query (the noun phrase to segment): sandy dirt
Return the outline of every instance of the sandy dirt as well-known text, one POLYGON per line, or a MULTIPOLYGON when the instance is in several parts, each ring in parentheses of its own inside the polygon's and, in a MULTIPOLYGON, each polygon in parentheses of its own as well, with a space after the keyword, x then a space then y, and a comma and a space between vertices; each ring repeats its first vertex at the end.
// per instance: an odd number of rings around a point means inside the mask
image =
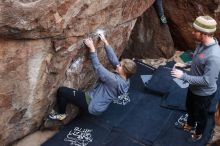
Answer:
POLYGON ((50 130, 46 130, 48 131, 38 131, 34 133, 27 136, 21 140, 17 142, 13 145, 11 146, 39 146, 51 137, 59 131, 52 130, 54 131, 50 130))

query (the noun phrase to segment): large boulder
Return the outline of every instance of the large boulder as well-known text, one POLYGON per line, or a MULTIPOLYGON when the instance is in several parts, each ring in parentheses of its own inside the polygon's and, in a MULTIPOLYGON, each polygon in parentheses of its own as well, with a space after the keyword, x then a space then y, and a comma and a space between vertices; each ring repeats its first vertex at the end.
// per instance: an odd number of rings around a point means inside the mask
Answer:
POLYGON ((115 49, 118 56, 120 56, 134 26, 137 18, 149 7, 150 7, 155 0, 92 0, 1 0, 0 3, 0 88, 0 111, 1 115, 0 122, 0 145, 7 145, 38 129, 41 124, 43 119, 49 110, 54 105, 55 99, 56 91, 59 86, 64 85, 71 87, 83 89, 88 88, 93 84, 96 79, 92 70, 91 64, 88 58, 88 53, 81 40, 87 36, 90 36, 94 38, 100 60, 107 67, 107 63, 104 50, 102 48, 103 44, 100 43, 94 33, 98 28, 104 29, 107 35, 109 41, 115 49))
MULTIPOLYGON (((220 1, 218 0, 193 0, 189 1, 185 0, 163 0, 164 7, 166 16, 169 18, 168 21, 171 33, 174 39, 173 38, 175 45, 178 49, 185 50, 194 49, 195 45, 195 43, 193 39, 191 34, 192 30, 192 24, 196 17, 202 15, 209 15, 216 19, 219 29, 220 23, 220 1)), ((218 39, 219 41, 220 37, 220 30, 218 29, 215 35, 218 39)))
POLYGON ((175 51, 172 37, 169 30, 169 26, 166 24, 161 24, 154 7, 152 6, 146 11, 145 11, 143 15, 138 18, 133 30, 132 31, 128 44, 121 57, 128 58, 171 58, 174 54, 175 51))

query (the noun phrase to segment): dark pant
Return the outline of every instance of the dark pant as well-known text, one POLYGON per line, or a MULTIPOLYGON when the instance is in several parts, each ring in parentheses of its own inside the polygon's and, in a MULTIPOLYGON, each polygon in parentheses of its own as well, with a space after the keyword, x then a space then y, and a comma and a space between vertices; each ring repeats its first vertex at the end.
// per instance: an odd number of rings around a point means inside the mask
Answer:
POLYGON ((164 16, 163 3, 162 5, 162 0, 155 0, 154 6, 156 10, 156 11, 160 18, 163 14, 164 16))
POLYGON ((207 96, 199 96, 194 94, 189 90, 188 90, 186 102, 186 106, 188 115, 188 119, 187 121, 188 125, 193 126, 195 126, 196 122, 197 122, 196 134, 202 134, 204 132, 206 125, 208 117, 208 111, 211 104, 211 101, 215 94, 215 93, 211 95, 207 96))
POLYGON ((60 87, 57 92, 57 101, 59 113, 62 114, 66 113, 66 107, 68 103, 72 103, 80 108, 84 111, 87 112, 88 110, 88 105, 86 101, 85 94, 84 92, 74 89, 66 87, 60 87))

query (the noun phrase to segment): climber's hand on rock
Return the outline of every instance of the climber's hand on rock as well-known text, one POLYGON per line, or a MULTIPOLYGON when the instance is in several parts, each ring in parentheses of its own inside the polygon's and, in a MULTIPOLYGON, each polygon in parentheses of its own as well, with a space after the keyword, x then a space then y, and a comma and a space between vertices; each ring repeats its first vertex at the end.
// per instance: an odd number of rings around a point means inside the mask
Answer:
POLYGON ((86 38, 85 40, 84 38, 84 42, 87 47, 88 47, 90 52, 95 52, 95 48, 93 42, 94 41, 90 38, 86 38))
POLYGON ((101 34, 98 34, 99 38, 103 41, 105 45, 109 45, 109 44, 106 38, 105 39, 105 35, 103 33, 99 33, 101 34))

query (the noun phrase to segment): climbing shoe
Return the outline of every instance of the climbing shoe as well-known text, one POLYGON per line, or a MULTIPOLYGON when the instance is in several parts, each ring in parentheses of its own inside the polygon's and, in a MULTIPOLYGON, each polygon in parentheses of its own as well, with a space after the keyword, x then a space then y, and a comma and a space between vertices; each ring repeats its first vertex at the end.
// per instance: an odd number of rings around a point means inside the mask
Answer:
POLYGON ((187 141, 190 142, 196 142, 202 139, 202 134, 197 134, 195 133, 191 135, 192 136, 188 138, 187 141))
POLYGON ((183 130, 192 134, 194 134, 196 129, 196 128, 191 126, 186 123, 182 126, 182 128, 183 130))
POLYGON ((176 128, 181 129, 192 134, 194 134, 196 130, 196 126, 193 127, 187 124, 187 122, 185 122, 185 123, 180 125, 176 125, 176 128))
POLYGON ((163 24, 167 24, 167 20, 165 16, 163 14, 160 18, 161 23, 163 24))
POLYGON ((49 118, 53 120, 59 120, 62 121, 63 120, 68 116, 65 114, 51 113, 50 115, 49 113, 49 118))

